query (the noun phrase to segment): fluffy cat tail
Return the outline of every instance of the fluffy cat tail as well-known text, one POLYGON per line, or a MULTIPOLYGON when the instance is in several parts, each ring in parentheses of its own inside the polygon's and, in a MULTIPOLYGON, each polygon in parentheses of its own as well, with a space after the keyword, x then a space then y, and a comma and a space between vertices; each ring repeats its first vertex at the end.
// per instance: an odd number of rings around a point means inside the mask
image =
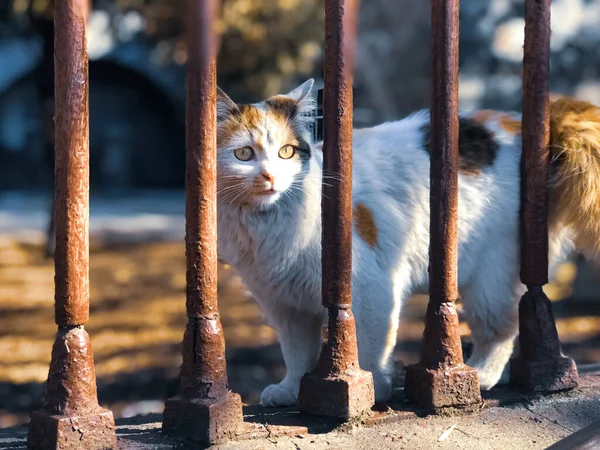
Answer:
POLYGON ((553 168, 551 196, 553 219, 572 229, 575 234, 575 244, 578 250, 584 251, 593 257, 600 255, 600 108, 587 102, 564 98, 551 102, 550 113, 550 145, 549 149, 553 168))

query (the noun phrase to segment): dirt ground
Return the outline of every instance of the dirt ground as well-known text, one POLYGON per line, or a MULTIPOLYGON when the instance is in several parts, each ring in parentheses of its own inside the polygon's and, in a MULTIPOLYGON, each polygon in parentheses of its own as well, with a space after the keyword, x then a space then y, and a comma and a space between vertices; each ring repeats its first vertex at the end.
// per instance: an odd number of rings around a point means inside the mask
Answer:
MULTIPOLYGON (((185 324, 185 273, 184 246, 182 242, 154 242, 128 245, 92 245, 90 265, 91 300, 91 318, 86 327, 92 339, 95 356, 100 402, 113 410, 116 417, 162 412, 163 402, 176 391, 180 361, 180 346, 185 324)), ((29 412, 41 406, 51 347, 56 329, 53 319, 53 261, 43 257, 41 246, 19 242, 11 237, 0 235, 0 428, 22 424, 27 421, 29 412)), ((239 278, 228 267, 220 267, 219 276, 220 311, 227 344, 227 357, 230 386, 248 403, 257 403, 262 387, 283 378, 285 371, 275 332, 264 323, 258 307, 245 290, 239 278)), ((574 357, 578 363, 600 363, 600 302, 593 301, 600 296, 598 280, 588 266, 569 262, 560 268, 556 282, 546 287, 547 294, 553 299, 564 351, 574 357)), ((419 297, 411 300, 404 310, 395 357, 399 366, 418 360, 426 297, 419 297)), ((460 331, 468 343, 468 327, 462 322, 460 331)))

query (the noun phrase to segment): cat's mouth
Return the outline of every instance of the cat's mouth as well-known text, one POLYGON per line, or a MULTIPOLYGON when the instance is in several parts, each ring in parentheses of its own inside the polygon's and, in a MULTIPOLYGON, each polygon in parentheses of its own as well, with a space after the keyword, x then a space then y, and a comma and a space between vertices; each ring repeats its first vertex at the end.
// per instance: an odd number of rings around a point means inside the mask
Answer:
POLYGON ((270 190, 261 191, 254 193, 258 196, 269 196, 273 195, 277 193, 277 191, 273 189, 268 189, 270 190))

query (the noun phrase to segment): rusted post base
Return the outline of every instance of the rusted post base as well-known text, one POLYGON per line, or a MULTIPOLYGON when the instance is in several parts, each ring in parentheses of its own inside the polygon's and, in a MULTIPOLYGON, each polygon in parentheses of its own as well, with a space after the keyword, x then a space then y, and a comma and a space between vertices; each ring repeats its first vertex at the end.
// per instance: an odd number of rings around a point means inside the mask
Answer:
POLYGON ((28 449, 33 450, 47 450, 56 449, 64 450, 77 449, 94 450, 117 449, 113 415, 111 411, 99 407, 97 411, 80 416, 76 415, 63 416, 59 415, 52 415, 44 411, 36 411, 31 414, 27 443, 28 449))
POLYGON ((519 305, 519 339, 520 355, 510 361, 510 370, 511 384, 527 392, 536 393, 553 392, 572 389, 578 386, 579 380, 577 369, 573 360, 562 354, 553 314, 551 302, 541 288, 536 286, 529 289, 522 298, 519 305))
POLYGON ((454 302, 446 302, 438 303, 430 299, 427 310, 422 355, 421 360, 418 364, 407 366, 405 380, 405 394, 410 401, 429 411, 437 412, 445 408, 456 408, 465 409, 481 403, 480 387, 476 370, 464 364, 462 354, 458 316, 454 302))
POLYGON ((436 412, 445 408, 459 408, 463 409, 473 405, 477 405, 481 403, 480 389, 476 370, 466 365, 448 368, 429 369, 420 363, 415 365, 411 365, 406 368, 405 383, 405 392, 410 401, 427 410, 436 412))
POLYGON ((91 450, 116 448, 116 435, 112 412, 100 407, 97 400, 96 381, 92 350, 89 336, 82 326, 75 327, 61 327, 57 333, 52 351, 52 357, 45 395, 45 404, 43 410, 32 413, 28 433, 28 449, 82 449, 91 450))
POLYGON ((355 333, 356 326, 354 317, 350 308, 342 306, 331 306, 329 310, 328 340, 324 346, 315 370, 301 379, 298 401, 298 408, 301 412, 338 418, 346 420, 357 417, 370 410, 374 403, 374 387, 373 378, 370 372, 361 370, 358 363, 358 354, 355 333))
POLYGON ((208 444, 215 444, 235 437, 236 432, 240 431, 243 423, 240 419, 243 415, 241 398, 237 393, 229 392, 219 400, 209 399, 197 399, 178 396, 169 399, 165 404, 162 429, 164 433, 208 444))
POLYGON ((547 393, 568 390, 578 387, 579 379, 577 369, 574 361, 570 358, 562 356, 555 358, 549 358, 544 361, 529 361, 519 357, 512 359, 510 363, 510 370, 511 384, 522 389, 523 391, 533 393, 547 393))
POLYGON ((222 327, 216 314, 199 317, 190 317, 185 331, 182 348, 183 358, 180 374, 180 393, 165 402, 162 428, 164 433, 206 444, 215 444, 232 437, 243 427, 242 401, 239 395, 231 392, 227 386, 225 355, 225 344, 222 327))
POLYGON ((359 370, 337 376, 332 376, 324 378, 318 374, 312 373, 304 376, 301 381, 300 390, 303 394, 299 396, 298 408, 300 411, 312 414, 339 418, 345 420, 359 416, 372 407, 374 400, 373 378, 370 372, 359 370))

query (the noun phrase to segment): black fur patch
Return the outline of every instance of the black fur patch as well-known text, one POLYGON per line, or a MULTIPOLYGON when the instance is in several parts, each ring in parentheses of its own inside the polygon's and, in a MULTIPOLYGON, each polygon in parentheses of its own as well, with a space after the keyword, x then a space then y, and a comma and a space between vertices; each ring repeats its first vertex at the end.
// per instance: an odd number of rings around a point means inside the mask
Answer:
POLYGON ((269 98, 264 102, 270 111, 272 113, 287 121, 291 128, 297 141, 296 149, 298 156, 302 159, 309 159, 311 155, 311 149, 309 144, 304 140, 299 132, 297 126, 294 122, 298 114, 298 102, 288 97, 279 95, 269 98))
POLYGON ((275 96, 266 100, 265 103, 274 113, 280 114, 283 118, 288 119, 294 119, 298 111, 298 103, 294 100, 290 98, 283 96, 275 96))
POLYGON ((310 145, 300 137, 296 135, 296 137, 298 141, 297 149, 301 158, 303 154, 304 155, 308 157, 310 157, 311 153, 310 145))
MULTIPOLYGON (((459 150, 459 170, 466 174, 479 174, 483 168, 492 166, 495 160, 499 147, 492 132, 474 120, 466 118, 459 118, 459 137, 458 142, 459 150)), ((423 133, 423 147, 430 155, 430 124, 428 123, 420 128, 423 133)))

